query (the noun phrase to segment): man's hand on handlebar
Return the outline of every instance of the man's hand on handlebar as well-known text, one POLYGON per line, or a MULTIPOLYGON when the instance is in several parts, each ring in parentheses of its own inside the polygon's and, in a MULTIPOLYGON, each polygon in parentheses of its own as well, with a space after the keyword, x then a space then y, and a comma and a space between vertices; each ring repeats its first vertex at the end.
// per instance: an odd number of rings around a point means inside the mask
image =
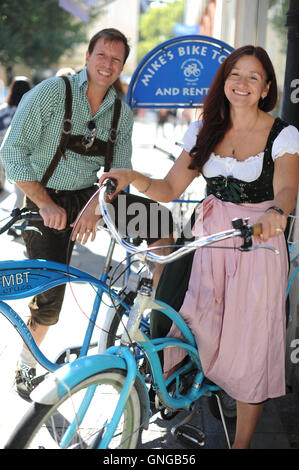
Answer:
POLYGON ((45 205, 39 208, 40 215, 42 216, 44 223, 45 226, 58 230, 62 230, 66 227, 67 219, 66 213, 64 209, 53 202, 45 205))

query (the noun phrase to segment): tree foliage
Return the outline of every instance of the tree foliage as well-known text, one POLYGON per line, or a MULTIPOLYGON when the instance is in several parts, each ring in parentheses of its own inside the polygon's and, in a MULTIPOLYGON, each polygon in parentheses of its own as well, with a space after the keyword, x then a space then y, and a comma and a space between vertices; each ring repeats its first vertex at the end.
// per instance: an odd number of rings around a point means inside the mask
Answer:
POLYGON ((271 22, 275 30, 279 36, 281 41, 281 51, 285 51, 287 43, 286 13, 287 13, 290 7, 290 0, 279 0, 279 2, 276 0, 269 0, 269 7, 271 14, 271 22))
POLYGON ((86 40, 86 25, 58 6, 58 0, 44 0, 40 1, 32 0, 0 0, 0 63, 7 69, 18 63, 24 63, 30 67, 34 68, 49 67, 57 62, 62 55, 71 50, 77 45, 86 40))
POLYGON ((165 4, 155 8, 148 8, 147 12, 140 16, 140 36, 138 48, 138 62, 152 49, 159 44, 173 37, 174 37, 173 26, 177 23, 182 23, 184 20, 184 0, 177 0, 177 1, 165 4))

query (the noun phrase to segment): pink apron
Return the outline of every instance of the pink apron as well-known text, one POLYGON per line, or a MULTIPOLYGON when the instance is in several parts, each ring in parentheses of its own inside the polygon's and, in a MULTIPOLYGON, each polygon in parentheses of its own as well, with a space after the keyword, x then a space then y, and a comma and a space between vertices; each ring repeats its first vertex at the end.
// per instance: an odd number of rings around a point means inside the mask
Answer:
MULTIPOLYGON (((189 285, 180 313, 187 323, 195 336, 204 372, 207 377, 221 387, 231 396, 240 401, 254 403, 285 394, 285 328, 286 318, 285 307, 288 270, 287 250, 284 235, 267 240, 267 245, 272 245, 280 251, 279 255, 264 249, 248 252, 229 249, 209 248, 198 249, 195 254, 189 285)), ((255 223, 272 201, 255 204, 235 204, 222 201, 210 195, 198 208, 199 216, 192 231, 198 236, 214 233, 231 228, 231 219, 236 217, 249 218, 249 224, 255 223)), ((172 348, 164 351, 164 370, 167 371, 184 358, 184 351, 172 348)), ((240 237, 218 243, 218 246, 239 247, 241 242, 240 237)), ((177 328, 173 325, 168 336, 181 337, 177 328)), ((254 243, 262 243, 262 241, 254 239, 254 243)))

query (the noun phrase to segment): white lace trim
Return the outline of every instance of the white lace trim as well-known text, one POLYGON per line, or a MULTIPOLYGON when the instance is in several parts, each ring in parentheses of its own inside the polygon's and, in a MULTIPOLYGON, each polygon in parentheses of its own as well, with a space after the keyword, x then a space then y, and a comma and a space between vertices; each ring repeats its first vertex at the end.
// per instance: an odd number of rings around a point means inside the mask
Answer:
POLYGON ((293 146, 289 144, 287 146, 283 147, 276 153, 275 157, 273 157, 274 159, 282 156, 287 153, 292 155, 297 154, 297 155, 299 154, 299 150, 295 143, 294 146, 293 146))
POLYGON ((222 160, 220 161, 226 160, 230 160, 236 163, 245 163, 249 162, 250 163, 256 161, 260 161, 264 156, 264 152, 260 152, 260 153, 254 156, 247 157, 247 158, 241 161, 233 157, 223 157, 219 155, 212 152, 210 158, 217 160, 222 160))

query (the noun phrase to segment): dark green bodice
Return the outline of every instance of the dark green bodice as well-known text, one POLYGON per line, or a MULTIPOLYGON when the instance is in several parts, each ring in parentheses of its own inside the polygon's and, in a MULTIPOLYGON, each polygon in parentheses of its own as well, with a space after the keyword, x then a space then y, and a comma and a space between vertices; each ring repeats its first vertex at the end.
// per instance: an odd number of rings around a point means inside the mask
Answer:
POLYGON ((273 142, 283 128, 290 125, 279 118, 276 118, 269 134, 264 152, 262 172, 257 180, 251 182, 247 182, 228 176, 229 177, 219 176, 205 179, 207 183, 207 195, 213 194, 216 197, 221 200, 235 203, 257 203, 274 199, 273 185, 274 163, 271 155, 273 142))

